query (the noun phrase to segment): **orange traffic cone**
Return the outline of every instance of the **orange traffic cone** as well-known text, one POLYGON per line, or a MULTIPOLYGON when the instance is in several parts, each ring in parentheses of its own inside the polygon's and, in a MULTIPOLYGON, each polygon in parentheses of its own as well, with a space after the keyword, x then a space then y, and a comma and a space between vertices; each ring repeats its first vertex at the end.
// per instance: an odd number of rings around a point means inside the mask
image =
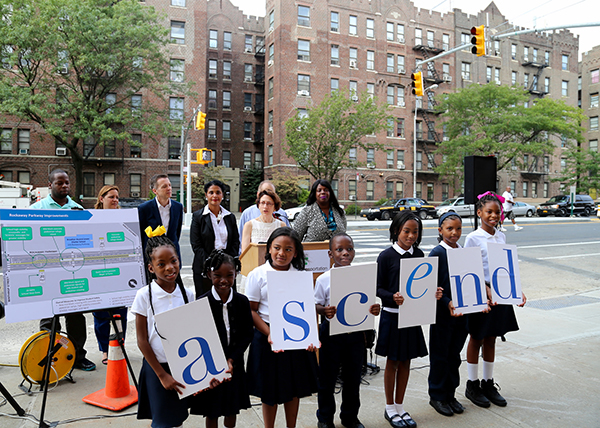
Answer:
MULTIPOLYGON (((83 402, 114 411, 120 411, 138 402, 138 396, 136 388, 129 384, 129 380, 126 361, 117 339, 117 334, 113 331, 110 337, 106 379, 106 383, 104 388, 83 398, 83 402)), ((117 315, 116 324, 119 331, 122 334, 121 318, 117 315)))

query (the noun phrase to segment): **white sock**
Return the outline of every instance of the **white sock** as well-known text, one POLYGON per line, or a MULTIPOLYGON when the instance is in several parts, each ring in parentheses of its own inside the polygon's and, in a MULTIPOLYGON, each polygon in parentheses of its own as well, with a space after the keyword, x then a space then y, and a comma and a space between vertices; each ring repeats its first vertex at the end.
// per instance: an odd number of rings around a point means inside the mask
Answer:
POLYGON ((468 379, 471 381, 475 381, 478 380, 478 364, 476 363, 472 364, 467 362, 468 379))
POLYGON ((493 379, 493 374, 494 362, 489 362, 483 361, 483 377, 481 377, 485 380, 489 380, 493 379))
POLYGON ((391 417, 398 414, 397 413, 396 407, 393 403, 392 405, 386 404, 386 412, 389 418, 390 417, 391 417))
POLYGON ((399 403, 395 403, 395 407, 398 414, 398 415, 402 415, 406 412, 405 411, 403 408, 403 403, 397 404, 399 403))

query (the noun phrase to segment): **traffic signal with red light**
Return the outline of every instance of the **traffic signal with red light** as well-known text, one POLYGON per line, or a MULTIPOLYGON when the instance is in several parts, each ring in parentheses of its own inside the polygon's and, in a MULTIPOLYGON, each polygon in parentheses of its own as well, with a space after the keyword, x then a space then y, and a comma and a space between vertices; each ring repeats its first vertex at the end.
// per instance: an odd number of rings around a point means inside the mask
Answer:
POLYGON ((474 36, 471 38, 472 48, 472 53, 478 56, 483 56, 486 54, 485 43, 485 25, 480 26, 471 28, 471 34, 474 36))
POLYGON ((412 82, 412 93, 417 96, 423 96, 424 90, 422 72, 419 71, 411 74, 412 82))
POLYGON ((195 129, 200 130, 205 129, 205 122, 206 114, 199 110, 196 117, 195 129))

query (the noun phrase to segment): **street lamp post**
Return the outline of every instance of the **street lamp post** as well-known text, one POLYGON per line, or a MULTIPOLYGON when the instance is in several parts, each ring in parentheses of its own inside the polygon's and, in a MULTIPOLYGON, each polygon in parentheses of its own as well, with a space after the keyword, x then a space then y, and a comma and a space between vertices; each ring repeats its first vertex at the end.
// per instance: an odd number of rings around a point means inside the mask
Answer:
MULTIPOLYGON (((413 127, 413 198, 417 197, 416 191, 417 169, 417 117, 418 105, 417 101, 423 98, 418 96, 415 99, 414 124, 413 127)), ((431 90, 436 89, 439 85, 435 84, 424 89, 423 92, 424 94, 431 90)))
POLYGON ((180 182, 179 189, 180 187, 179 202, 185 205, 186 210, 185 211, 184 222, 186 226, 189 225, 191 218, 191 196, 188 194, 187 204, 184 204, 184 194, 183 190, 184 176, 184 163, 186 153, 188 158, 187 167, 187 173, 188 181, 187 192, 191 192, 190 178, 191 180, 190 159, 191 153, 189 143, 187 146, 187 150, 183 151, 186 149, 186 145, 185 141, 187 136, 186 130, 187 131, 195 119, 197 113, 200 111, 202 104, 199 104, 197 108, 193 110, 193 114, 186 127, 182 122, 180 145, 180 182))

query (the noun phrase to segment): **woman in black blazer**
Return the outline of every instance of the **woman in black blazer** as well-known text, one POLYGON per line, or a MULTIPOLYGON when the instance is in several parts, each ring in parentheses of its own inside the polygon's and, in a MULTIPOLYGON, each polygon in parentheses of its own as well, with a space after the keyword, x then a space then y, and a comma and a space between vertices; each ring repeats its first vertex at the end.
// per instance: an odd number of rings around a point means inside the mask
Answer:
POLYGON ((203 276, 204 263, 210 253, 215 249, 222 249, 226 253, 234 257, 239 254, 239 235, 235 216, 220 205, 225 192, 225 184, 218 180, 213 180, 204 185, 207 203, 205 207, 193 213, 190 235, 190 241, 194 254, 194 258, 192 267, 196 298, 210 290, 211 284, 209 280, 203 276))

